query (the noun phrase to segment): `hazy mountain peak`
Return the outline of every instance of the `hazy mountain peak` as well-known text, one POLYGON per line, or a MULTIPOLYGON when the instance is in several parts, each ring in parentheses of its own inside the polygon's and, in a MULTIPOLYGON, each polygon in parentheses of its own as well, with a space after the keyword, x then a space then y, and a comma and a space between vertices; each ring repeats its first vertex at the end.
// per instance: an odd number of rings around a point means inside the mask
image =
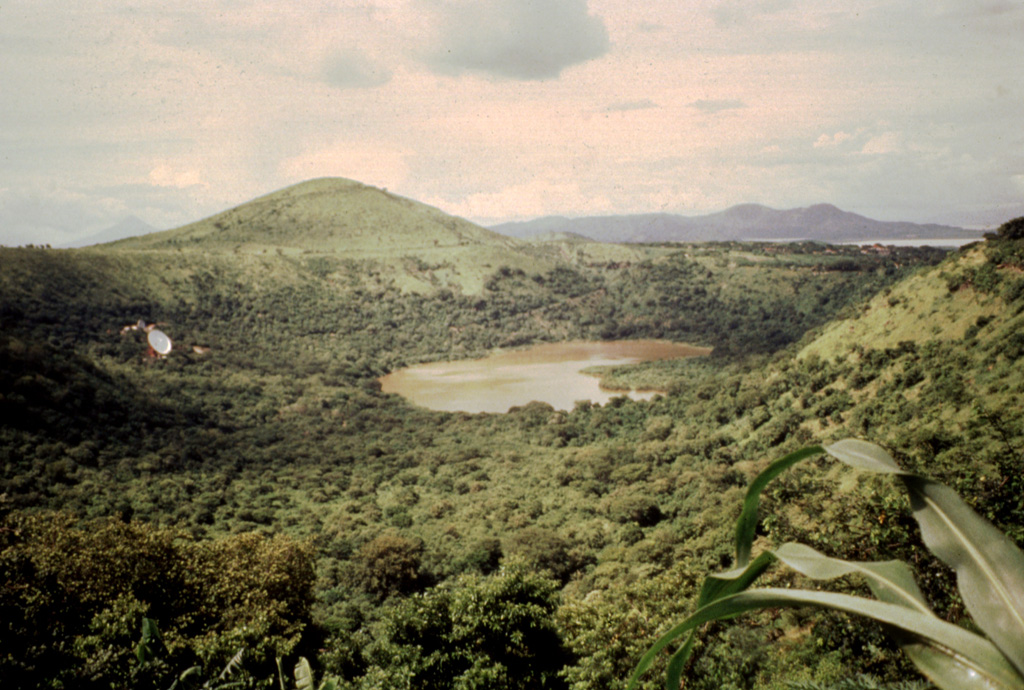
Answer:
POLYGON ((806 207, 779 211, 757 203, 746 203, 733 206, 721 212, 693 217, 669 214, 653 214, 577 218, 560 223, 553 216, 530 222, 500 225, 493 229, 518 237, 530 237, 538 233, 573 232, 604 242, 682 242, 732 240, 815 240, 833 243, 928 238, 971 238, 976 233, 957 227, 873 220, 824 202, 806 207))
POLYGON ((746 203, 733 206, 718 214, 720 216, 743 221, 756 221, 780 212, 763 205, 752 203, 746 203))

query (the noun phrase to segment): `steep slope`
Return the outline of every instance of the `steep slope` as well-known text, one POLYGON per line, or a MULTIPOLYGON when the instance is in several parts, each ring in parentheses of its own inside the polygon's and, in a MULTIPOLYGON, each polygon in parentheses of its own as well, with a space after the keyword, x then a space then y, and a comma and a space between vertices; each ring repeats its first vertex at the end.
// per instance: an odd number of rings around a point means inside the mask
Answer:
POLYGON ((186 248, 256 252, 272 249, 321 253, 374 254, 470 246, 484 246, 513 250, 517 242, 434 208, 355 181, 339 178, 324 178, 304 182, 261 197, 211 217, 180 228, 114 243, 114 247, 131 249, 186 248))
POLYGON ((894 449, 920 457, 928 472, 955 481, 967 492, 988 495, 998 487, 999 498, 987 497, 986 515, 1024 541, 1024 505, 1021 501, 1019 467, 1024 429, 1020 395, 1024 378, 1024 240, 1006 236, 1001 227, 1000 235, 951 255, 945 262, 892 285, 846 318, 834 320, 806 341, 794 360, 794 367, 811 371, 815 384, 811 393, 799 396, 805 408, 818 408, 821 427, 807 426, 811 437, 820 437, 828 424, 843 422, 847 434, 871 437, 894 449), (985 477, 995 474, 999 483, 987 486, 985 477))
POLYGON ((1000 324, 1003 330, 1013 331, 1022 326, 1019 312, 1010 308, 1011 293, 1019 278, 1020 266, 993 263, 993 243, 987 242, 967 247, 939 266, 910 277, 877 295, 850 317, 833 321, 811 342, 801 350, 800 357, 816 354, 825 357, 850 351, 855 348, 891 348, 905 342, 954 341, 962 339, 979 323, 1000 324))
POLYGON ((819 204, 804 208, 777 210, 756 204, 742 204, 718 213, 692 217, 664 213, 576 218, 546 217, 523 223, 510 223, 494 226, 494 230, 516 237, 531 237, 536 234, 556 232, 572 232, 603 242, 683 242, 739 240, 814 240, 832 242, 849 242, 929 238, 971 238, 979 234, 960 228, 930 224, 926 225, 904 222, 882 222, 841 210, 829 204, 819 204))

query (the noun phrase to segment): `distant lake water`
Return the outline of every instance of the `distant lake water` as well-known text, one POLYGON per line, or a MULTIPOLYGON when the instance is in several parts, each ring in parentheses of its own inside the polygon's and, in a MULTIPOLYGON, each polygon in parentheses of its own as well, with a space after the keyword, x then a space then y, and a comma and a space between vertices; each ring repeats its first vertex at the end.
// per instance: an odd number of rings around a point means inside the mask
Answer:
POLYGON ((980 233, 976 237, 960 238, 952 238, 930 239, 926 238, 914 239, 894 239, 872 240, 864 240, 853 242, 846 242, 840 243, 846 245, 855 245, 859 246, 879 244, 900 247, 911 247, 926 246, 940 248, 958 248, 970 243, 982 240, 984 239, 980 233))
POLYGON ((635 399, 649 399, 655 392, 627 392, 602 390, 597 377, 581 373, 585 368, 705 355, 709 349, 664 341, 632 340, 628 341, 549 343, 526 348, 496 351, 485 359, 424 364, 398 370, 380 379, 383 392, 400 394, 414 404, 434 410, 451 411, 505 413, 512 407, 535 401, 545 402, 560 410, 570 410, 581 400, 604 404, 613 397, 627 395, 635 399))

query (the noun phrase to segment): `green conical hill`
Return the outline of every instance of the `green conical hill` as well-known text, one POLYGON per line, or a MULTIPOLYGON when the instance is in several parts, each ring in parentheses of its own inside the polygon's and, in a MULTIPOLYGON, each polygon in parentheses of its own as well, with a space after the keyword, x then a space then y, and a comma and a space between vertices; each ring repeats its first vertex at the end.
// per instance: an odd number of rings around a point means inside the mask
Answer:
POLYGON ((304 182, 264 196, 200 221, 175 229, 120 241, 110 246, 129 249, 189 248, 251 252, 280 249, 290 253, 341 253, 366 256, 382 256, 443 248, 475 246, 508 249, 518 247, 519 242, 427 205, 392 194, 384 190, 342 178, 324 178, 304 182))
POLYGON ((447 287, 468 294, 479 294, 488 278, 502 267, 541 274, 566 261, 577 263, 637 260, 657 251, 591 243, 583 247, 540 246, 496 233, 430 206, 355 181, 339 178, 322 178, 297 184, 180 228, 135 237, 95 247, 95 251, 149 257, 149 261, 168 252, 189 256, 254 257, 328 261, 317 270, 335 270, 337 261, 371 262, 361 271, 379 274, 405 291, 428 292, 447 287))

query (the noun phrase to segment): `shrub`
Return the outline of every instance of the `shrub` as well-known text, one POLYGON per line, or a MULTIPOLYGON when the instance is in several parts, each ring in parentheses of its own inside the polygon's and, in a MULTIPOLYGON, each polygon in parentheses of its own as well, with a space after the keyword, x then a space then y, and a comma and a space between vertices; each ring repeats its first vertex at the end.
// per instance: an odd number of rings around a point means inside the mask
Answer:
POLYGON ((998 239, 1011 240, 1017 240, 1024 239, 1024 217, 1018 217, 1002 224, 997 230, 998 239))

